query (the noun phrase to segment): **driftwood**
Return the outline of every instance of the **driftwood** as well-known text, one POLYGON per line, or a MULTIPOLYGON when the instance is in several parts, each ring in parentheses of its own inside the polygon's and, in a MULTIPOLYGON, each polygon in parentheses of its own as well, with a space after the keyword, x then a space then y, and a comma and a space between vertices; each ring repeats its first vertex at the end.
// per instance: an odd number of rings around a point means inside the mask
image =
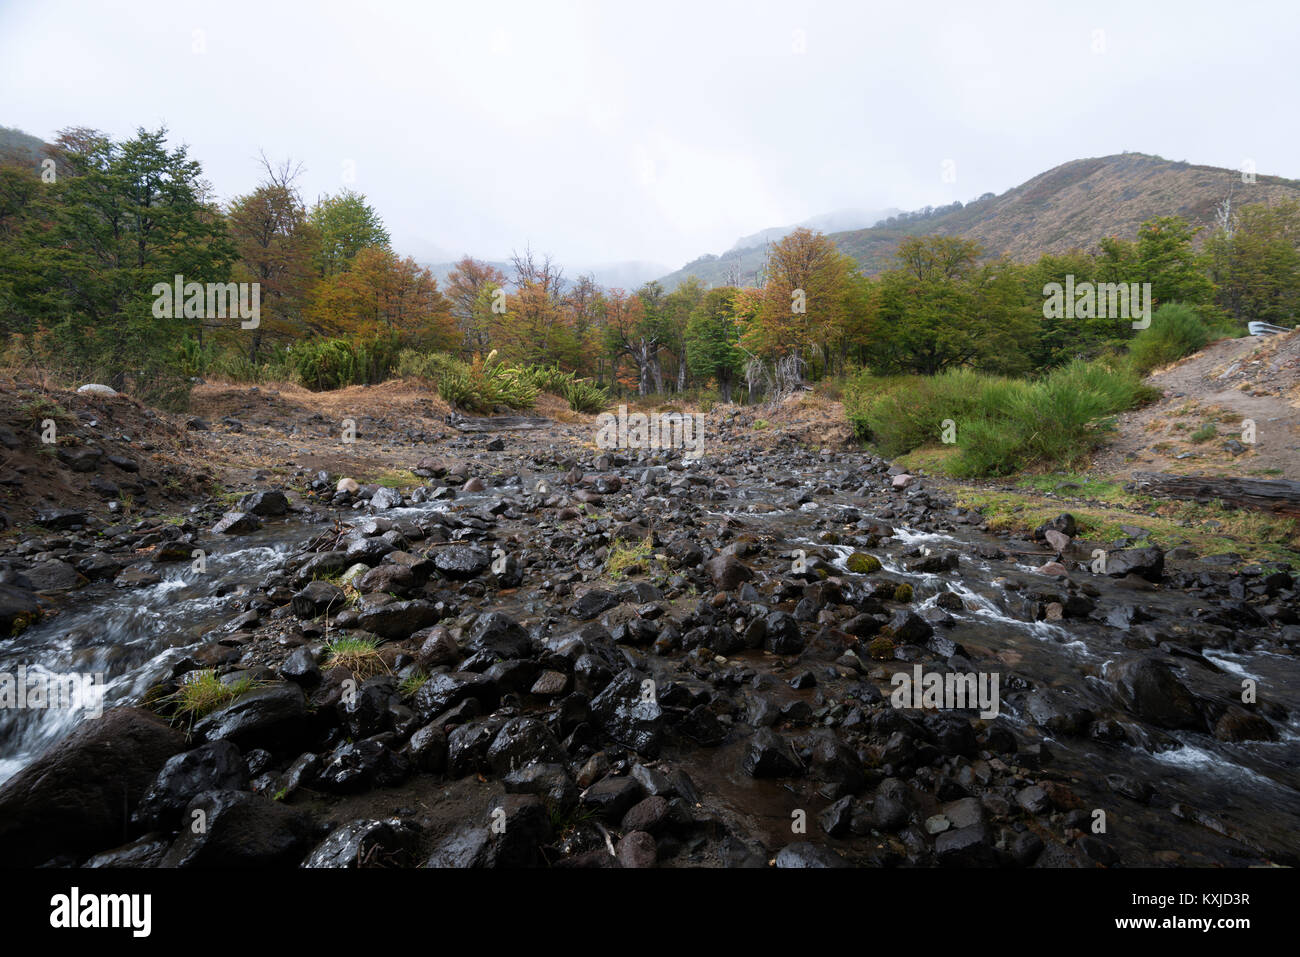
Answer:
POLYGON ((1220 499, 1226 505, 1270 511, 1290 516, 1300 516, 1300 482, 1289 480, 1271 480, 1231 477, 1207 476, 1187 476, 1158 473, 1136 472, 1133 477, 1134 489, 1177 498, 1207 502, 1220 499))
POLYGON ((524 429, 539 429, 552 427, 554 422, 548 418, 516 416, 504 416, 473 418, 458 416, 448 416, 449 423, 459 431, 467 433, 486 433, 509 430, 524 429))

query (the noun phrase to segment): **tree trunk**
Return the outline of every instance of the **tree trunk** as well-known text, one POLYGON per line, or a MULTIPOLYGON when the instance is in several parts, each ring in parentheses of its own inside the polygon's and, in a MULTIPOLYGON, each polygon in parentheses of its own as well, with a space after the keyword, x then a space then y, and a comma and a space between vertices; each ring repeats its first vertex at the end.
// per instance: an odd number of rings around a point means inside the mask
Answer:
POLYGON ((1291 480, 1269 480, 1232 477, 1187 476, 1157 473, 1135 472, 1133 484, 1139 489, 1182 499, 1189 499, 1204 503, 1219 500, 1228 505, 1269 511, 1288 516, 1300 516, 1300 482, 1291 480))

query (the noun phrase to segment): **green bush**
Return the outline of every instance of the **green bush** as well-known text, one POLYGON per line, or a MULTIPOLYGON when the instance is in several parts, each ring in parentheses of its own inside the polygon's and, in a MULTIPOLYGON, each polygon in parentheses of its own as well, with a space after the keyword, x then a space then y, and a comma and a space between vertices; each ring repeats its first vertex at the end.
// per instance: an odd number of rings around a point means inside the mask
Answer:
POLYGON ((1177 303, 1166 303, 1156 311, 1148 328, 1139 332, 1130 346, 1129 359, 1135 372, 1144 376, 1154 369, 1178 360, 1202 348, 1210 341, 1211 331, 1194 308, 1177 303))
POLYGON ((465 363, 450 354, 442 353, 427 353, 412 349, 404 349, 398 354, 393 371, 397 376, 405 378, 422 378, 438 382, 445 374, 457 371, 463 371, 468 367, 465 363))
POLYGON ((571 381, 563 386, 561 396, 567 400, 571 410, 582 413, 592 414, 600 412, 608 406, 610 399, 608 391, 589 381, 571 381))
POLYGON ((305 387, 317 391, 331 390, 353 385, 382 382, 388 375, 397 359, 397 341, 395 337, 381 337, 372 339, 347 340, 343 339, 314 339, 303 343, 295 350, 294 359, 298 378, 305 387))
POLYGON ((449 403, 470 411, 490 413, 499 405, 514 409, 532 408, 539 390, 521 370, 494 363, 495 350, 484 360, 477 360, 471 365, 460 364, 447 370, 438 380, 438 393, 449 403))
MULTIPOLYGON (((949 474, 965 477, 1003 475, 1033 466, 1070 466, 1092 452, 1110 425, 1108 417, 1148 400, 1154 394, 1127 365, 1103 360, 1075 361, 1036 380, 1020 380, 981 375, 969 370, 954 370, 928 378, 917 377, 890 383, 887 391, 867 398, 858 393, 848 397, 849 416, 859 434, 874 442, 884 456, 895 457, 939 440, 945 419, 954 422, 957 454, 944 465, 949 474)), ((861 388, 861 380, 850 388, 861 388)))

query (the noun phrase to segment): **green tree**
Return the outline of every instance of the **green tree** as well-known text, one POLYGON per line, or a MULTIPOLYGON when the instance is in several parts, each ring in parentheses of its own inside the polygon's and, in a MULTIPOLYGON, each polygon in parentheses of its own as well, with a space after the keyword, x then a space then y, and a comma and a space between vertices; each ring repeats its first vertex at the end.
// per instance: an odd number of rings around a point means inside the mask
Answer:
POLYGON ((1256 320, 1293 326, 1300 315, 1300 202, 1287 201, 1271 206, 1261 204, 1244 207, 1229 228, 1222 228, 1206 241, 1204 256, 1209 276, 1218 288, 1217 304, 1240 323, 1256 320))
POLYGON ((321 277, 327 277, 348 269, 353 259, 361 249, 372 247, 390 248, 390 237, 378 214, 366 201, 364 195, 345 189, 335 196, 324 196, 311 210, 309 221, 316 237, 317 247, 312 261, 321 277))
POLYGON ((734 287, 720 287, 704 292, 699 303, 692 311, 685 332, 687 360, 692 374, 700 379, 715 378, 724 401, 731 402, 733 385, 740 375, 744 365, 744 355, 738 346, 740 329, 733 307, 733 298, 739 291, 734 287))

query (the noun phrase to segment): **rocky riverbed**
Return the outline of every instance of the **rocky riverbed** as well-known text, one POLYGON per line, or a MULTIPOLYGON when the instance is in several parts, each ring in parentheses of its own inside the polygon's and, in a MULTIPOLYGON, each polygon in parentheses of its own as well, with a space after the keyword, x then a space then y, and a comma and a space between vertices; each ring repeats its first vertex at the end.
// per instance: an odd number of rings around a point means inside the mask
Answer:
POLYGON ((298 470, 294 489, 254 482, 234 504, 208 500, 171 519, 106 520, 76 507, 41 515, 42 532, 5 547, 0 619, 18 632, 0 641, 0 668, 104 674, 103 717, 46 709, 0 710, 0 860, 18 866, 971 866, 1006 867, 1296 864, 1300 811, 1300 729, 1296 716, 1300 603, 1290 571, 1122 542, 1081 543, 1067 513, 1023 540, 992 534, 928 483, 858 450, 749 440, 750 432, 725 413, 714 417, 704 460, 688 463, 675 452, 599 451, 586 425, 441 438, 392 463, 412 478, 403 488, 358 483, 337 471, 298 470), (897 674, 996 680, 995 704, 904 699, 899 705, 897 674), (240 693, 203 716, 176 714, 178 690, 207 675, 240 693), (358 639, 376 652, 350 661, 339 639, 358 639))

